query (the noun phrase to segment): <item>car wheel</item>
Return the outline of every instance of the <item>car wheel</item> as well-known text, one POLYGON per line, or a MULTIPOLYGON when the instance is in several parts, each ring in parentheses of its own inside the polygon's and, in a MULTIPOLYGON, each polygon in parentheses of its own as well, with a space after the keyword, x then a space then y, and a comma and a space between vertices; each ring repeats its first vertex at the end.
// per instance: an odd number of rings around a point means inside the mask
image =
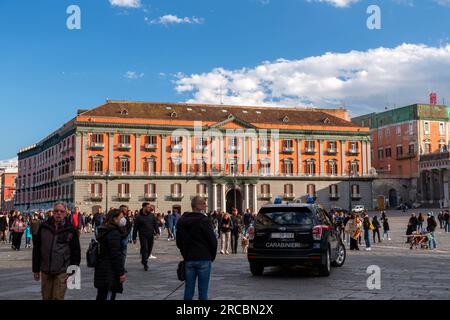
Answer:
POLYGON ((331 251, 329 247, 328 247, 325 255, 322 260, 321 266, 319 268, 319 276, 329 276, 331 271, 331 251))
POLYGON ((341 267, 343 266, 346 259, 346 249, 342 242, 340 242, 337 249, 337 257, 335 261, 333 261, 331 265, 334 267, 341 267))
POLYGON ((260 264, 254 263, 250 263, 250 270, 253 276, 261 276, 263 274, 264 270, 264 266, 260 264))

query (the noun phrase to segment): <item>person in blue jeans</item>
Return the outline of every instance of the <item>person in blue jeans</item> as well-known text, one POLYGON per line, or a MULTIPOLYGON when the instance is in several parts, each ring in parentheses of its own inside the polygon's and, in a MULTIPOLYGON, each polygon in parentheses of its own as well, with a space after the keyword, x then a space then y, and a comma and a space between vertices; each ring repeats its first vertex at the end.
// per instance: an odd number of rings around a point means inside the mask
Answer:
POLYGON ((364 235, 364 239, 366 244, 366 251, 370 251, 371 250, 370 235, 371 228, 370 226, 371 224, 369 218, 367 214, 365 214, 363 222, 364 235))
POLYGON ((199 300, 208 300, 208 293, 212 264, 216 257, 218 243, 210 220, 205 213, 206 209, 206 200, 199 196, 192 198, 191 206, 193 212, 184 213, 177 223, 177 232, 176 243, 185 262, 185 287, 184 300, 193 300, 197 279, 198 283, 199 300))
POLYGON ((428 214, 427 225, 427 230, 429 234, 428 235, 429 249, 432 250, 437 248, 437 246, 435 234, 435 230, 437 226, 437 222, 436 222, 433 214, 431 213, 428 214))

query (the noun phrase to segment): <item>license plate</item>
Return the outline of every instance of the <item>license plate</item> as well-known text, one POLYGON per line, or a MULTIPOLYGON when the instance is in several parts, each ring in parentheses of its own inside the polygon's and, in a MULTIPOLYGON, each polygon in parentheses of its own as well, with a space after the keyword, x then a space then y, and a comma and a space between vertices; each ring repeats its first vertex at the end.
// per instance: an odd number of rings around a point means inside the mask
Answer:
POLYGON ((272 239, 293 239, 294 237, 294 233, 272 233, 271 236, 272 239))

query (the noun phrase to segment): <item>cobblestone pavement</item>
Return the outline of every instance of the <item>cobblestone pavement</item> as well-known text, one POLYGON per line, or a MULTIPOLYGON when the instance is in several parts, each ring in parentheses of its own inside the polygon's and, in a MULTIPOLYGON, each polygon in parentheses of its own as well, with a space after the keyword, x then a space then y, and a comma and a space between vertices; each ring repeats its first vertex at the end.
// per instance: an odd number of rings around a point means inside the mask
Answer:
MULTIPOLYGON (((438 250, 433 251, 423 250, 410 250, 406 244, 404 236, 409 213, 389 212, 392 241, 377 242, 371 251, 348 252, 346 264, 341 268, 333 269, 330 277, 324 278, 318 277, 310 270, 303 268, 267 268, 263 277, 251 277, 245 254, 225 256, 219 255, 214 265, 210 289, 210 298, 228 300, 245 299, 254 300, 263 299, 267 300, 302 299, 450 299, 449 275, 450 271, 450 234, 445 234, 441 228, 437 231, 438 250), (369 265, 378 265, 381 269, 381 290, 369 290, 365 284, 369 275, 365 272, 369 265)), ((157 260, 150 260, 150 271, 144 272, 139 262, 139 245, 130 245, 128 249, 129 254, 127 263, 128 277, 123 295, 119 295, 118 299, 129 300, 163 299, 181 283, 176 278, 176 268, 180 257, 174 242, 170 242, 161 239, 156 242, 154 250, 157 260)), ((23 249, 19 252, 13 251, 8 244, 0 244, 0 300, 16 299, 21 300, 40 300, 40 285, 33 280, 31 272, 31 249, 23 249)), ((83 256, 82 267, 82 290, 69 290, 66 296, 67 300, 95 300, 96 291, 93 285, 93 270, 87 268, 83 256)), ((92 234, 83 234, 82 239, 82 250, 84 254, 92 234)), ((169 299, 182 299, 183 288, 172 295, 169 299)))

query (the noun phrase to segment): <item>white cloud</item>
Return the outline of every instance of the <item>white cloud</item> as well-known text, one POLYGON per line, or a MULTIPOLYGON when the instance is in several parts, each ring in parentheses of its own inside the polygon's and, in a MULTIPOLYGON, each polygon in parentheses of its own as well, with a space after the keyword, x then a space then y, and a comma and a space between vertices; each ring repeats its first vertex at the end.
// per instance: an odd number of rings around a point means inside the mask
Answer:
MULTIPOLYGON (((158 19, 152 20, 149 22, 152 24, 160 24, 164 25, 177 24, 199 24, 203 23, 203 19, 195 17, 190 18, 188 17, 181 18, 175 15, 170 14, 159 17, 158 19)), ((146 21, 149 21, 149 18, 145 18, 146 21)))
POLYGON ((265 62, 255 67, 232 70, 217 68, 205 73, 188 75, 178 74, 174 84, 177 92, 191 95, 189 102, 208 103, 218 103, 222 101, 226 104, 339 107, 344 104, 357 114, 370 111, 379 110, 389 104, 404 105, 427 101, 428 90, 437 90, 440 98, 450 98, 450 59, 450 44, 442 47, 434 47, 412 44, 403 44, 394 48, 378 48, 365 51, 353 51, 346 53, 328 53, 299 60, 287 60, 281 59, 271 62, 265 62))
POLYGON ((306 0, 309 2, 324 2, 340 8, 348 7, 355 3, 359 2, 361 0, 306 0))
POLYGON ((450 6, 450 0, 435 0, 433 1, 439 4, 439 5, 446 6, 450 6))
POLYGON ((125 7, 133 8, 137 8, 141 7, 141 0, 109 0, 109 1, 112 6, 125 7))
POLYGON ((133 71, 127 71, 124 76, 124 78, 129 79, 133 79, 131 80, 142 78, 144 77, 144 73, 140 73, 133 71))

